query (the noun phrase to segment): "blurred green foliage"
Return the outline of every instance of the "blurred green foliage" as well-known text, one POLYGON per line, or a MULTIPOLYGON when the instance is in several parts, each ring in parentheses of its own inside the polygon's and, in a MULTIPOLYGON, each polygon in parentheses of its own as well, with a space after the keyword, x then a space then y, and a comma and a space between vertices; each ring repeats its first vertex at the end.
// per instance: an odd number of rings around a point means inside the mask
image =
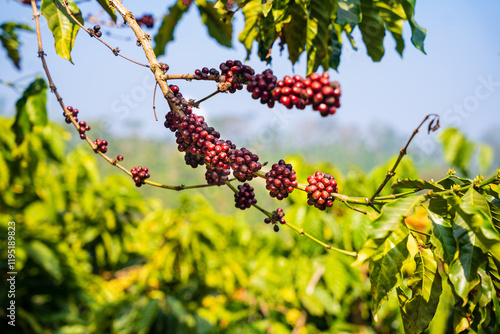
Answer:
MULTIPOLYGON (((402 160, 392 187, 385 187, 380 196, 430 189, 437 195, 426 199, 423 194, 398 198, 388 197, 390 204, 383 206, 381 215, 371 210, 366 215, 349 209, 338 201, 330 211, 322 212, 305 205, 306 195, 297 191, 282 203, 288 221, 334 247, 360 253, 358 260, 333 252, 283 226, 277 234, 259 217, 234 209, 229 215, 225 212, 232 204, 232 193, 215 199, 206 192, 192 190, 174 194, 178 199, 178 205, 166 208, 162 199, 151 197, 145 198, 126 174, 101 176, 99 166, 96 154, 83 144, 69 149, 70 133, 47 119, 46 104, 47 85, 37 78, 26 90, 17 103, 15 119, 0 118, 0 234, 8 236, 10 222, 15 222, 16 289, 14 300, 5 293, 0 294, 0 316, 7 316, 5 304, 16 302, 16 329, 26 333, 384 333, 441 332, 452 327, 456 333, 469 329, 479 333, 494 333, 498 328, 500 313, 497 295, 500 291, 498 231, 500 220, 497 179, 480 187, 481 177, 473 181, 450 174, 439 182, 420 180, 409 156, 402 160), (463 186, 463 193, 445 190, 463 186)), ((397 157, 367 173, 353 166, 346 174, 326 161, 313 165, 299 156, 290 156, 285 159, 295 167, 299 181, 319 170, 333 174, 339 184, 339 193, 360 196, 374 193, 397 157)), ((455 129, 449 129, 442 136, 448 160, 466 171, 471 161, 456 160, 463 145, 474 146, 455 129)), ((2 291, 8 291, 8 241, 1 238, 0 263, 2 291)), ((477 159, 485 165, 493 160, 482 149, 477 159)), ((3 333, 16 332, 3 321, 3 333)), ((271 200, 264 200, 265 205, 277 205, 271 200)), ((220 193, 228 188, 211 188, 220 193)))
MULTIPOLYGON (((285 227, 277 234, 262 219, 249 219, 247 213, 234 210, 231 216, 223 215, 211 201, 197 191, 178 193, 179 205, 174 209, 165 209, 160 199, 144 198, 126 174, 101 177, 97 163, 97 156, 83 144, 69 150, 70 134, 60 126, 47 121, 45 106, 46 86, 37 78, 18 103, 16 119, 0 118, 0 234, 7 235, 8 221, 16 222, 16 328, 28 333, 163 333, 264 332, 272 329, 274 333, 363 332, 389 333, 402 330, 397 303, 386 303, 379 314, 379 321, 375 324, 370 313, 370 286, 367 276, 367 265, 352 267, 350 258, 332 253, 285 227)), ((290 198, 285 208, 287 218, 316 236, 340 248, 357 251, 364 243, 369 218, 339 205, 326 214, 303 205, 305 194, 298 193, 290 198)), ((368 176, 355 169, 345 177, 330 164, 311 166, 297 157, 289 157, 302 179, 318 168, 335 173, 344 192, 359 193, 373 192, 377 185, 373 180, 382 178, 387 167, 381 167, 368 176)), ((7 272, 7 241, 2 238, 0 270, 7 272)), ((415 174, 409 162, 401 166, 406 174, 415 174)), ((0 300, 3 306, 8 302, 6 293, 1 293, 0 300)))

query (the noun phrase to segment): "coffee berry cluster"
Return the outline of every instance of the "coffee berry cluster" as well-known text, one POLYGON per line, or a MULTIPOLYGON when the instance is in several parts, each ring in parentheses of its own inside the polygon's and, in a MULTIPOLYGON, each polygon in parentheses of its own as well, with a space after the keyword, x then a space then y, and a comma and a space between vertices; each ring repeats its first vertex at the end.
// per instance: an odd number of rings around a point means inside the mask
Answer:
POLYGON ((288 194, 291 193, 298 184, 296 173, 291 164, 287 164, 282 158, 278 163, 273 164, 271 170, 265 174, 266 184, 266 189, 269 190, 270 196, 279 200, 281 200, 288 197, 288 194))
MULTIPOLYGON (((66 108, 71 114, 71 115, 75 121, 76 122, 78 122, 78 120, 77 116, 79 112, 79 110, 71 106, 67 106, 66 108)), ((63 116, 65 116, 65 122, 69 124, 71 123, 71 119, 69 115, 66 115, 65 111, 64 113, 63 111, 63 116)))
POLYGON ((243 210, 251 207, 252 205, 257 203, 257 200, 255 198, 254 188, 249 185, 248 183, 244 183, 243 185, 238 185, 238 190, 239 191, 234 194, 235 203, 235 207, 240 209, 243 210))
POLYGON ((277 210, 273 211, 271 217, 268 217, 264 219, 264 221, 266 224, 270 224, 271 223, 274 225, 273 228, 275 232, 278 232, 279 231, 279 227, 277 224, 278 222, 282 224, 286 224, 286 220, 283 218, 285 214, 282 208, 278 208, 277 210))
POLYGON ((102 32, 100 31, 101 29, 100 25, 95 25, 92 30, 93 30, 94 35, 99 38, 102 36, 102 32))
POLYGON ((106 153, 107 151, 107 147, 108 143, 106 140, 102 140, 98 138, 93 142, 95 146, 94 150, 96 153, 99 152, 106 153))
POLYGON ((137 166, 139 167, 135 167, 131 168, 131 171, 132 177, 137 187, 141 187, 145 180, 149 178, 150 177, 149 170, 147 167, 137 166))
POLYGON ((292 77, 286 76, 281 80, 277 82, 277 86, 272 92, 273 99, 279 102, 289 109, 293 109, 294 105, 297 109, 304 109, 307 105, 312 105, 313 109, 320 112, 321 116, 333 115, 340 106, 340 98, 341 94, 340 85, 337 81, 330 82, 328 73, 321 74, 313 73, 304 79, 299 74, 292 77))
POLYGON ((268 108, 273 108, 275 104, 275 100, 272 93, 275 88, 278 81, 276 76, 273 75, 273 71, 270 69, 266 69, 263 73, 251 77, 249 82, 247 86, 247 91, 252 93, 252 98, 256 100, 259 99, 261 104, 267 104, 268 108))
POLYGON ((337 193, 338 190, 336 181, 332 175, 324 173, 320 171, 316 171, 315 174, 309 176, 307 180, 309 184, 306 188, 308 202, 307 200, 308 205, 314 206, 319 209, 324 210, 328 207, 332 206, 334 200, 331 196, 332 193, 337 193))
POLYGON ((231 151, 231 155, 228 157, 231 162, 231 167, 233 170, 233 174, 236 179, 241 182, 250 181, 254 177, 254 173, 260 170, 262 166, 257 155, 245 148, 237 149, 231 151))

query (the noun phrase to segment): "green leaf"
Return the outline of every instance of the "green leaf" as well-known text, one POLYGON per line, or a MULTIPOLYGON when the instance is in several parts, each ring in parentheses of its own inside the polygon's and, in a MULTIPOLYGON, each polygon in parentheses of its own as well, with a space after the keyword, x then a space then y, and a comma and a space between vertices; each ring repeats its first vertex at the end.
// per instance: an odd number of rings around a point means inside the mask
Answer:
POLYGON ((144 307, 140 313, 139 312, 138 329, 139 333, 148 333, 153 322, 159 310, 158 300, 154 299, 150 300, 149 300, 148 304, 144 307))
POLYGON ((442 132, 439 138, 442 144, 444 152, 444 157, 446 161, 459 169, 467 176, 469 167, 474 150, 474 143, 470 142, 458 129, 453 128, 449 128, 442 132))
POLYGON ((385 52, 383 42, 385 35, 385 27, 382 18, 380 17, 378 9, 374 6, 373 2, 369 0, 361 0, 362 19, 359 25, 364 43, 366 46, 368 55, 376 62, 380 61, 385 52))
POLYGON ((217 40, 218 43, 224 46, 228 47, 232 47, 232 26, 231 21, 224 17, 222 12, 220 12, 214 7, 214 3, 203 0, 195 0, 201 16, 202 22, 207 26, 209 35, 217 40))
POLYGON ((47 85, 44 80, 40 78, 36 78, 26 89, 23 93, 22 97, 16 102, 16 119, 12 126, 12 129, 16 135, 16 143, 18 144, 22 142, 27 134, 32 131, 34 126, 38 126, 43 127, 47 125, 46 95, 47 85))
POLYGON ((324 315, 324 307, 320 300, 314 295, 310 295, 303 293, 300 297, 300 301, 303 306, 310 314, 314 316, 321 317, 324 315))
POLYGON ((386 301, 391 290, 402 282, 401 269, 405 260, 409 257, 409 253, 407 245, 409 233, 408 228, 400 222, 398 228, 386 239, 373 256, 370 261, 369 269, 372 294, 372 312, 376 315, 382 303, 386 301))
POLYGON ((113 21, 116 22, 117 18, 114 8, 110 6, 109 1, 110 0, 97 0, 98 2, 101 6, 110 16, 113 21))
POLYGON ((480 277, 481 281, 481 296, 479 300, 479 305, 481 308, 485 307, 491 302, 493 294, 494 294, 494 290, 491 277, 488 274, 485 269, 481 268, 479 268, 478 273, 480 277))
POLYGON ((253 42, 257 39, 259 34, 258 23, 259 18, 262 14, 262 8, 259 0, 254 0, 247 3, 243 8, 243 12, 245 20, 245 26, 239 35, 239 40, 245 47, 247 51, 247 59, 249 58, 251 51, 253 42))
POLYGON ((358 257, 353 265, 358 265, 362 263, 372 256, 376 251, 385 241, 393 231, 395 231, 405 218, 413 214, 416 207, 420 205, 424 200, 424 197, 420 196, 415 196, 399 199, 384 206, 381 213, 370 225, 368 238, 362 248, 358 253, 358 257))
POLYGON ((401 56, 405 46, 404 40, 402 36, 403 25, 406 18, 404 10, 402 6, 399 2, 390 0, 384 0, 382 1, 375 1, 375 5, 379 10, 379 14, 385 24, 385 26, 391 33, 396 42, 396 49, 401 56))
POLYGON ((330 41, 329 45, 331 49, 330 62, 329 66, 337 70, 340 63, 340 59, 342 47, 342 38, 341 40, 342 27, 336 24, 333 24, 333 28, 331 29, 330 30, 330 41))
POLYGON ((10 171, 8 166, 4 158, 3 154, 0 154, 0 191, 4 191, 9 187, 10 181, 10 171))
POLYGON ((46 245, 38 240, 35 240, 27 244, 27 250, 30 258, 41 267, 56 280, 57 284, 62 281, 62 274, 59 260, 52 250, 46 245))
POLYGON ((296 5, 292 5, 290 8, 290 12, 291 18, 290 22, 284 25, 283 32, 284 37, 287 45, 288 53, 290 61, 294 64, 298 61, 299 57, 305 49, 304 47, 306 43, 306 36, 307 30, 303 28, 307 25, 307 17, 304 12, 300 7, 296 5))
POLYGON ((494 156, 494 151, 492 147, 488 145, 482 143, 479 147, 478 159, 479 169, 482 171, 487 171, 491 166, 493 162, 494 156))
POLYGON ((274 21, 277 26, 277 30, 281 32, 281 26, 282 24, 290 22, 291 17, 289 11, 290 5, 290 1, 292 0, 274 0, 272 3, 272 13, 274 20, 274 21))
POLYGON ((411 40, 414 46, 425 54, 424 45, 424 41, 426 34, 426 29, 419 26, 416 22, 414 18, 415 6, 415 0, 401 0, 407 19, 411 27, 412 31, 412 35, 411 40))
POLYGON ((449 268, 449 278, 453 285, 454 289, 458 296, 462 298, 464 306, 467 302, 469 292, 481 282, 477 273, 478 269, 487 259, 486 255, 478 245, 478 240, 476 235, 469 227, 460 216, 452 224, 454 235, 458 245, 458 257, 454 259, 449 268))
MULTIPOLYGON (((42 0, 41 8, 41 12, 47 21, 55 40, 55 48, 58 55, 68 60, 72 63, 71 53, 77 33, 78 33, 79 27, 68 14, 62 3, 62 0, 42 0)), ((68 6, 74 17, 82 24, 84 23, 81 12, 77 6, 73 1, 68 1, 68 6)))
POLYGON ((307 19, 306 34, 307 67, 307 75, 317 70, 318 66, 324 62, 329 63, 328 41, 329 37, 329 32, 328 28, 330 25, 330 16, 334 8, 332 0, 323 1, 321 0, 311 0, 309 15, 307 19))
POLYGON ((266 16, 261 15, 258 20, 258 24, 259 28, 258 33, 259 46, 258 53, 260 59, 269 63, 271 60, 271 49, 274 43, 278 36, 278 33, 276 29, 276 25, 274 21, 274 17, 271 15, 266 16))
POLYGON ((20 69, 20 59, 19 50, 20 43, 18 35, 16 34, 16 30, 19 29, 29 31, 33 31, 30 27, 24 24, 19 24, 12 22, 8 22, 0 25, 0 40, 3 47, 7 50, 7 55, 13 62, 16 68, 20 69))
POLYGON ((401 188, 422 189, 429 189, 439 191, 441 191, 445 189, 439 184, 435 182, 433 183, 420 179, 412 180, 408 178, 407 178, 400 180, 401 179, 396 180, 391 186, 391 188, 401 188))
POLYGON ((478 193, 471 187, 468 192, 464 195, 462 199, 457 196, 449 197, 448 201, 458 214, 469 227, 481 243, 477 245, 483 249, 483 251, 491 253, 495 258, 500 259, 500 235, 494 226, 491 217, 488 204, 484 197, 478 193))
MULTIPOLYGON (((411 298, 400 298, 400 306, 404 327, 406 333, 421 333, 427 328, 435 313, 436 312, 442 290, 442 286, 441 277, 438 271, 437 262, 434 257, 432 250, 425 248, 420 248, 415 256, 416 268, 414 275, 408 282, 408 286, 412 292, 411 298)), ((403 293, 401 289, 397 288, 398 298, 403 293)))
POLYGON ((183 15, 188 9, 184 4, 182 0, 178 0, 176 4, 175 4, 169 8, 169 14, 165 15, 163 19, 162 23, 157 33, 154 38, 155 44, 154 51, 157 57, 161 55, 165 54, 165 50, 167 43, 174 39, 173 33, 175 28, 183 15))
POLYGON ((500 205, 500 201, 494 198, 492 202, 488 202, 489 207, 492 217, 492 222, 496 229, 500 231, 500 208, 493 203, 498 202, 500 205))
POLYGON ((457 249, 457 243, 453 235, 453 230, 452 225, 450 221, 438 215, 433 212, 428 210, 428 216, 432 223, 432 228, 431 243, 436 247, 436 251, 440 259, 449 265, 454 260, 457 249))
POLYGON ((361 13, 360 0, 338 0, 338 4, 337 15, 335 21, 335 23, 342 25, 348 24, 355 25, 359 23, 361 19, 361 13))

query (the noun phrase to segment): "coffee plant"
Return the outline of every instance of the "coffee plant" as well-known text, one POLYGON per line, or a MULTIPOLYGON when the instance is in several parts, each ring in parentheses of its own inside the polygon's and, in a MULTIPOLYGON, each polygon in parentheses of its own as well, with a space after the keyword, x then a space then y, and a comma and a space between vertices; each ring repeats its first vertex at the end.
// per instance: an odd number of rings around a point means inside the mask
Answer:
MULTIPOLYGON (((114 23, 89 25, 74 0, 21 1, 31 7, 36 25, 38 53, 47 81, 37 77, 17 102, 15 121, 1 121, 0 191, 0 217, 29 226, 19 237, 20 276, 29 286, 20 281, 18 322, 25 332, 43 332, 44 327, 76 332, 238 332, 242 328, 252 328, 253 332, 366 331, 421 333, 446 328, 453 332, 492 333, 500 331, 500 169, 492 175, 458 175, 453 169, 436 180, 424 180, 415 175, 399 174, 413 138, 425 128, 429 134, 440 129, 439 115, 431 113, 417 126, 395 160, 366 188, 370 192, 361 194, 331 168, 316 169, 296 159, 277 156, 274 161, 261 161, 258 153, 239 146, 210 125, 209 117, 201 116, 197 108, 208 99, 224 99, 223 94, 248 94, 258 103, 273 109, 281 105, 296 112, 312 109, 311 117, 323 117, 330 122, 349 105, 341 107, 342 86, 326 71, 339 67, 343 33, 352 44, 351 32, 358 26, 370 57, 376 62, 384 56, 383 38, 387 29, 395 38, 400 55, 404 47, 402 33, 403 21, 411 25, 413 46, 422 51, 425 32, 414 20, 415 1, 315 1, 231 1, 179 0, 169 8, 154 39, 144 31, 157 25, 152 14, 132 14, 120 0, 98 1, 114 23), (96 138, 76 100, 67 105, 50 73, 41 36, 41 14, 54 36, 56 53, 69 61, 77 33, 81 30, 119 56, 151 71, 169 109, 162 118, 187 166, 205 169, 205 181, 188 185, 169 185, 154 181, 156 172, 134 161, 134 157, 114 152, 113 140, 96 138), (193 65, 193 73, 174 74, 175 65, 158 62, 183 14, 195 5, 210 35, 222 45, 230 46, 235 13, 242 11, 246 25, 238 37, 250 54, 255 41, 260 59, 270 64, 273 43, 287 48, 290 61, 295 64, 303 51, 307 58, 307 75, 287 75, 279 79, 270 68, 254 69, 241 60, 224 59, 218 64, 193 65), (138 205, 140 196, 130 184, 137 187, 150 186, 176 191, 194 191, 211 186, 231 190, 231 205, 246 212, 252 207, 264 216, 256 232, 240 224, 237 218, 214 219, 214 210, 200 197, 181 196, 183 203, 177 210, 161 210, 156 203, 138 205), (86 152, 79 148, 65 157, 60 147, 64 131, 48 122, 45 105, 47 86, 56 97, 65 121, 90 148, 86 152), (120 27, 131 29, 145 56, 145 64, 127 57, 104 41, 103 31, 120 27), (200 81, 215 88, 212 94, 195 99, 185 96, 174 80, 200 81), (90 151, 126 174, 127 178, 112 176, 100 181, 90 151), (309 221, 297 223, 305 209, 316 220, 325 222, 325 239, 319 239, 309 221), (258 201, 257 188, 264 188, 276 206, 266 210, 258 201), (59 230, 66 243, 59 247, 42 224, 59 230), (336 235, 335 216, 349 226, 344 235, 336 235), (294 230, 300 238, 290 247, 292 237, 280 233, 287 228, 294 230), (299 281, 294 289, 279 290, 288 279, 299 281), (297 249, 310 244, 317 246, 307 257, 297 249), (279 233, 258 238, 261 228, 279 233), (46 215, 38 220, 27 215, 39 210, 46 215), (402 318, 402 328, 391 327, 391 321, 402 318), (298 272, 310 274, 307 282, 300 281, 298 272), (346 311, 338 311, 345 302, 353 307, 346 311), (271 255, 281 250, 290 257, 271 255), (51 288, 50 295, 35 292, 51 288), (225 251, 233 243, 235 254, 225 251), (96 212, 103 212, 103 226, 96 212), (139 225, 136 215, 145 215, 139 225), (88 287, 98 294, 88 296, 88 287), (276 277, 258 271, 266 269, 276 277), (139 230, 142 240, 133 235, 139 230), (51 167, 60 171, 51 175, 51 167), (36 231, 44 231, 37 240, 36 231), (115 23, 122 16, 124 24, 115 23), (51 205, 44 209, 44 199, 51 205), (70 305, 63 310, 56 305, 70 305)), ((15 66, 19 66, 17 29, 30 30, 25 24, 2 24, 2 42, 15 66)), ((465 142, 459 132, 446 132, 444 141, 465 142)), ((460 148, 455 147, 455 158, 459 160, 460 148)))

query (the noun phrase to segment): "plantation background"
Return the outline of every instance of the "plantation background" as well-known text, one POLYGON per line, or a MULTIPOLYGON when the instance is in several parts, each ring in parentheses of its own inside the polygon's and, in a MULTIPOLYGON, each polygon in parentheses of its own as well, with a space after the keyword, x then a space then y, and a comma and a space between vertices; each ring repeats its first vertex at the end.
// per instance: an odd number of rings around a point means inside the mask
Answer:
MULTIPOLYGON (((7 235, 7 221, 16 220, 16 264, 18 269, 16 298, 18 330, 28 333, 86 333, 90 332, 139 333, 264 333, 404 333, 395 290, 379 312, 375 323, 370 310, 371 294, 367 263, 353 268, 351 258, 330 252, 284 227, 277 233, 263 223, 263 216, 255 210, 238 211, 233 205, 233 193, 224 187, 174 192, 146 187, 136 188, 129 178, 101 160, 65 126, 51 94, 44 90, 40 96, 47 95, 49 121, 31 118, 29 128, 21 135, 13 130, 16 110, 13 106, 33 78, 30 72, 29 80, 16 84, 17 92, 8 86, 1 87, 6 102, 0 111, 0 234, 7 235)), ((381 123, 346 124, 339 120, 351 109, 346 102, 336 115, 324 122, 310 121, 305 129, 295 128, 289 133, 283 128, 271 128, 272 137, 262 145, 262 137, 238 136, 246 115, 222 113, 211 118, 211 123, 227 137, 251 147, 260 147, 258 153, 262 161, 276 162, 280 157, 293 164, 301 181, 318 169, 333 174, 340 185, 339 192, 355 196, 366 196, 374 192, 421 117, 413 127, 395 127, 381 123), (294 140, 297 131, 305 131, 309 140, 294 140)), ((435 134, 419 133, 437 148, 429 153, 424 151, 426 140, 411 146, 396 177, 442 178, 452 166, 463 176, 490 175, 500 164, 500 140, 492 119, 491 130, 472 133, 473 141, 460 134, 471 130, 465 124, 460 130, 446 127, 435 134), (474 147, 474 155, 463 155, 464 149, 474 147)), ((143 135, 148 125, 134 125, 134 116, 130 116, 128 127, 110 127, 105 108, 101 116, 94 115, 93 134, 108 139, 113 154, 124 154, 126 164, 147 166, 165 184, 198 184, 204 182, 204 172, 187 167, 169 135, 151 138, 143 135)), ((364 244, 370 219, 337 203, 332 210, 321 212, 305 205, 306 194, 296 192, 280 204, 266 196, 263 180, 256 180, 257 198, 264 208, 283 207, 288 220, 330 244, 343 249, 357 251, 364 244)), ((446 287, 428 333, 442 333, 453 326, 453 293, 446 287)), ((269 118, 261 116, 272 111, 261 109, 257 120, 252 120, 253 129, 267 128, 273 118, 287 120, 291 115, 283 110, 274 111, 269 118)), ((64 91, 74 95, 72 105, 88 103, 87 94, 70 89, 72 79, 60 75, 64 91)), ((418 212, 405 222, 418 230, 430 225, 425 212, 418 212)), ((112 78, 104 84, 96 80, 88 89, 105 95, 106 85, 117 84, 112 78)), ((23 52, 23 62, 38 68, 39 62, 34 53, 23 52)), ((0 270, 6 271, 6 242, 2 237, 0 270)), ((152 109, 140 110, 140 118, 153 123, 152 109)), ((415 269, 409 262, 402 270, 408 279, 415 269)), ((216 64, 190 64, 192 69, 216 64)), ((2 307, 8 300, 3 292, 0 298, 2 307)), ((42 108, 46 101, 41 99, 36 106, 42 108)), ((2 59, 2 69, 11 65, 2 59)), ((226 104, 224 95, 217 104, 226 104)), ((232 58, 229 54, 217 62, 232 58)), ((83 53, 89 58, 102 58, 83 53)), ((382 195, 392 192, 387 188, 382 195)))

